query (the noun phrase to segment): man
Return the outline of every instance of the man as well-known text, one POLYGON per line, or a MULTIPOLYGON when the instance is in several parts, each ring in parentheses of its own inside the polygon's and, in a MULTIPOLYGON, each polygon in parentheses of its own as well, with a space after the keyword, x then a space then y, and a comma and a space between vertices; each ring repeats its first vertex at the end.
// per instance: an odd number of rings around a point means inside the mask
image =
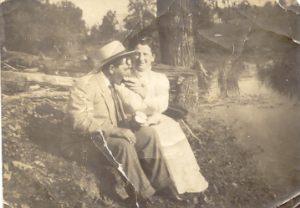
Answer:
POLYGON ((117 93, 114 89, 115 85, 121 85, 123 77, 130 73, 131 62, 128 56, 133 52, 127 52, 122 44, 116 40, 106 45, 98 51, 99 69, 81 78, 76 82, 71 90, 67 111, 67 115, 64 119, 64 133, 61 147, 66 156, 71 158, 84 159, 89 168, 96 169, 102 165, 98 159, 101 152, 119 169, 132 185, 137 193, 145 199, 152 199, 152 195, 157 191, 171 185, 172 181, 163 158, 157 138, 156 132, 148 127, 143 127, 134 133, 129 128, 126 116, 124 113, 121 101, 117 93))

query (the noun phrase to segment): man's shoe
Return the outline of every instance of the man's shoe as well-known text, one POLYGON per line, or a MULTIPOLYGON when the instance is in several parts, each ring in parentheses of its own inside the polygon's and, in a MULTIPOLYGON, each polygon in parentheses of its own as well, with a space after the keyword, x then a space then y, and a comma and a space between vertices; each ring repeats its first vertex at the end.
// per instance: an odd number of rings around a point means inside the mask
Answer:
POLYGON ((155 202, 154 198, 151 196, 152 197, 147 197, 139 196, 138 199, 138 203, 140 208, 151 208, 156 207, 154 206, 155 202))
POLYGON ((130 207, 130 208, 134 207, 145 208, 153 208, 154 202, 152 198, 153 197, 147 198, 140 196, 137 197, 137 198, 133 196, 127 198, 122 202, 127 206, 125 207, 130 207), (138 207, 137 205, 138 202, 138 207))

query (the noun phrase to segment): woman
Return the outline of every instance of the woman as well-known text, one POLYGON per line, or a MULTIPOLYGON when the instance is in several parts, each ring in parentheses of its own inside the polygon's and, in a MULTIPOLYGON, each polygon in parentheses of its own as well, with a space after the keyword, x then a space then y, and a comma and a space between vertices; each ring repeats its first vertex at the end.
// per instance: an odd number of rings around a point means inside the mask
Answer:
POLYGON ((204 191, 209 185, 199 171, 200 169, 198 165, 188 141, 185 135, 176 121, 162 114, 168 107, 169 91, 169 81, 165 75, 151 71, 151 64, 155 58, 150 46, 152 41, 148 37, 137 41, 133 46, 133 48, 136 52, 132 57, 133 70, 130 79, 118 89, 125 103, 124 102, 125 111, 130 112, 142 111, 149 116, 148 120, 144 125, 156 124, 152 126, 158 133, 164 155, 172 178, 175 186, 179 194, 182 194, 186 192, 194 193, 204 191))

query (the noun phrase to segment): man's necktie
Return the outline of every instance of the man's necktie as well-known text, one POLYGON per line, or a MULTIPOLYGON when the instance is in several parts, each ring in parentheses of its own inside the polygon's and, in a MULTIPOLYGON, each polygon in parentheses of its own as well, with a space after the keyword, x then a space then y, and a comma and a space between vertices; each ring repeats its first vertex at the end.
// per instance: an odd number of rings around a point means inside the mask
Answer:
POLYGON ((112 98, 114 102, 116 111, 117 119, 118 123, 121 122, 124 124, 128 123, 127 122, 127 117, 124 111, 123 107, 122 102, 118 94, 118 92, 114 87, 110 85, 109 87, 111 91, 112 98))

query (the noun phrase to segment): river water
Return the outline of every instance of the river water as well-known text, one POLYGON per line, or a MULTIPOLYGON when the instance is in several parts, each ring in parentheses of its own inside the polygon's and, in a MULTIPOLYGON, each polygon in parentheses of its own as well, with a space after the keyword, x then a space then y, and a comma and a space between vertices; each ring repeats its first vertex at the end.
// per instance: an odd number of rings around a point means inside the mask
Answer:
POLYGON ((203 111, 203 116, 207 118, 220 118, 234 133, 238 142, 248 149, 255 150, 256 154, 254 157, 258 164, 267 181, 273 189, 280 190, 288 194, 292 194, 297 189, 297 185, 300 179, 300 105, 298 101, 287 96, 278 94, 271 89, 261 85, 255 77, 244 78, 239 81, 240 91, 240 95, 225 99, 219 97, 219 90, 216 82, 212 85, 208 99, 212 104, 210 108, 203 111))

